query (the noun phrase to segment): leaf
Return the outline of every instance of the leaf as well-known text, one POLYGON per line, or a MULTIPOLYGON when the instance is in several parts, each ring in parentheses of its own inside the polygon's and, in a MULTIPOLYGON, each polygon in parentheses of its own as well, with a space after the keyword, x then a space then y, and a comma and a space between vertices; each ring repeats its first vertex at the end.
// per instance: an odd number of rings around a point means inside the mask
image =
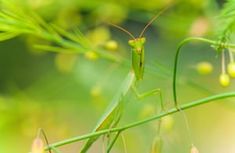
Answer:
POLYGON ((19 35, 18 33, 5 32, 1 32, 3 33, 0 33, 0 41, 4 41, 10 39, 11 39, 19 35))
POLYGON ((228 40, 229 40, 230 36, 233 31, 235 27, 235 0, 228 0, 224 5, 219 16, 220 22, 221 23, 218 27, 218 30, 216 31, 220 31, 218 33, 220 41, 225 42, 228 40))
MULTIPOLYGON (((92 131, 95 132, 99 131, 101 130, 115 127, 118 123, 121 117, 121 109, 122 109, 120 104, 121 104, 119 101, 119 105, 116 106, 111 112, 111 113, 106 116, 102 121, 98 123, 96 128, 92 131)), ((80 153, 84 153, 87 152, 87 151, 91 146, 99 137, 100 136, 94 136, 96 137, 89 138, 85 145, 83 147, 80 153)))
POLYGON ((85 48, 91 48, 90 45, 89 41, 87 40, 85 36, 81 33, 79 29, 76 29, 74 30, 75 34, 70 33, 59 27, 55 25, 52 26, 63 36, 69 39, 70 40, 74 41, 74 42, 82 44, 85 48))
POLYGON ((227 0, 227 2, 225 3, 221 12, 221 16, 226 17, 227 15, 235 12, 235 0, 227 0))
POLYGON ((58 52, 62 52, 71 53, 75 51, 72 51, 72 50, 60 47, 56 47, 48 45, 37 45, 39 44, 32 46, 37 49, 45 50, 46 51, 58 52))
POLYGON ((17 1, 11 0, 1 0, 0 7, 0 30, 5 34, 1 34, 1 40, 5 40, 13 38, 19 34, 23 34, 32 35, 48 41, 54 44, 59 47, 45 46, 36 46, 46 51, 52 51, 61 52, 65 48, 74 52, 84 54, 88 51, 93 51, 97 53, 101 57, 112 61, 119 62, 121 57, 108 52, 100 48, 95 48, 81 32, 78 28, 70 31, 67 31, 55 25, 52 25, 44 20, 38 15, 28 8, 25 9, 25 6, 21 3, 17 1))

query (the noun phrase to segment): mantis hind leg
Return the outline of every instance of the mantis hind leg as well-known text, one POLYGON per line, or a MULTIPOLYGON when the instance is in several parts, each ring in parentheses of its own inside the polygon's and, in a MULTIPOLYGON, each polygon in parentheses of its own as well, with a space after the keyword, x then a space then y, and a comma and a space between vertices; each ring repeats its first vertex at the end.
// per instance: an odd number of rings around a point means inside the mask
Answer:
MULTIPOLYGON (((148 97, 156 95, 159 95, 160 103, 161 111, 164 111, 165 110, 163 102, 162 94, 161 89, 158 88, 143 92, 144 93, 139 93, 135 85, 134 86, 133 84, 132 89, 138 99, 142 99, 148 97)), ((156 102, 157 104, 157 99, 156 102)))
MULTIPOLYGON (((105 150, 106 150, 105 153, 110 153, 110 152, 112 148, 119 136, 122 131, 118 131, 117 133, 113 134, 111 134, 109 131, 106 135, 107 139, 107 146, 105 150), (111 135, 114 135, 113 139, 111 136, 111 135)), ((123 114, 119 112, 119 113, 114 116, 116 116, 116 120, 112 122, 110 126, 109 125, 109 129, 116 127, 119 122, 121 118, 121 114, 123 114)))
MULTIPOLYGON (((133 85, 132 88, 135 94, 138 99, 142 99, 150 96, 159 95, 160 105, 161 109, 160 107, 160 112, 166 111, 165 110, 164 104, 163 102, 161 89, 158 88, 154 89, 141 93, 139 93, 135 85, 133 85)), ((160 133, 161 129, 162 120, 161 118, 158 122, 157 128, 157 132, 155 137, 153 141, 153 143, 151 149, 152 152, 155 152, 157 148, 157 152, 161 152, 162 142, 163 144, 161 137, 161 131, 160 133)), ((157 104, 157 99, 156 102, 157 104)))
MULTIPOLYGON (((164 111, 165 110, 162 98, 162 93, 160 89, 155 89, 148 91, 144 92, 140 94, 137 90, 135 85, 132 86, 132 90, 133 90, 135 94, 138 99, 142 99, 148 97, 156 95, 159 95, 161 110, 162 111, 164 111)), ((106 149, 106 153, 110 153, 111 150, 113 146, 117 140, 120 135, 122 131, 117 131, 119 132, 115 133, 114 137, 111 139, 110 135, 112 135, 108 133, 107 135, 109 140, 107 141, 109 141, 106 149)), ((161 120, 159 123, 159 131, 160 129, 161 120)), ((116 127, 114 126, 110 126, 110 128, 112 127, 116 127)), ((156 101, 157 103, 157 100, 156 101)))

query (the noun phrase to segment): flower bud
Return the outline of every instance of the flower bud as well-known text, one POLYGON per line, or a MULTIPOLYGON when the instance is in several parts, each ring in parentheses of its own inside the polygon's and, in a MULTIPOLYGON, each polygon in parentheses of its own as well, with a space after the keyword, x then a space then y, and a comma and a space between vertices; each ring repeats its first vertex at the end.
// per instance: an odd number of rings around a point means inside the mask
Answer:
POLYGON ((100 86, 96 85, 97 86, 93 86, 90 92, 91 96, 93 97, 97 97, 101 95, 102 90, 100 86))
POLYGON ((97 60, 98 59, 98 55, 93 51, 87 51, 84 55, 87 59, 92 60, 97 60))
POLYGON ((92 45, 95 46, 103 45, 103 43, 110 39, 110 32, 108 28, 106 27, 98 27, 94 29, 95 30, 90 31, 87 33, 87 37, 90 42, 92 42, 92 45))
POLYGON ((227 68, 228 72, 231 77, 235 77, 235 63, 229 63, 227 68))
POLYGON ((213 67, 211 63, 207 62, 201 62, 197 64, 196 68, 199 74, 205 75, 209 74, 213 71, 213 67))
POLYGON ((152 144, 151 151, 151 153, 160 153, 162 149, 162 142, 163 144, 161 137, 157 136, 154 140, 152 144))
POLYGON ((105 47, 107 50, 114 51, 118 48, 118 43, 117 42, 113 40, 110 40, 105 43, 105 47))
POLYGON ((174 118, 171 116, 166 116, 162 118, 161 123, 162 130, 167 131, 165 132, 169 132, 171 129, 172 131, 172 129, 174 125, 174 118))
POLYGON ((223 87, 227 87, 230 83, 230 79, 228 74, 221 74, 219 79, 220 83, 223 87))
POLYGON ((153 106, 149 104, 147 105, 145 105, 139 115, 140 119, 143 119, 150 116, 154 114, 155 112, 154 106, 153 106))
POLYGON ((73 54, 68 54, 60 53, 56 55, 55 60, 55 64, 58 70, 62 73, 68 73, 72 71, 76 63, 76 61, 77 57, 73 54))

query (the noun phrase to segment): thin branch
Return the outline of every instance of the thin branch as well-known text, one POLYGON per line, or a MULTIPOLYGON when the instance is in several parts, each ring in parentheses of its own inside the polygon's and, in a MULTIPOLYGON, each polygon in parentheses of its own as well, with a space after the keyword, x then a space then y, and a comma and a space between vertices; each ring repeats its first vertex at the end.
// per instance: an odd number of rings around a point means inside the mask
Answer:
MULTIPOLYGON (((52 147, 57 147, 76 142, 90 138, 110 133, 127 130, 127 129, 139 126, 155 120, 158 120, 166 116, 179 112, 179 109, 177 108, 173 108, 169 110, 169 111, 161 113, 155 116, 129 124, 122 127, 117 128, 107 129, 99 131, 92 133, 87 134, 80 136, 76 136, 78 137, 71 138, 58 142, 52 144, 45 148, 45 150, 47 150, 52 147)), ((231 97, 235 97, 235 92, 226 92, 228 93, 219 94, 207 97, 202 99, 196 100, 186 104, 184 104, 178 108, 182 109, 180 110, 185 110, 191 108, 204 104, 217 100, 223 99, 231 97)))
POLYGON ((235 48, 235 44, 226 43, 222 43, 217 41, 207 39, 199 37, 191 37, 187 38, 182 41, 179 44, 176 52, 174 64, 173 81, 173 95, 175 107, 178 107, 177 94, 176 84, 177 78, 178 63, 182 47, 186 44, 192 41, 200 41, 202 42, 211 44, 213 46, 219 46, 223 48, 235 48))

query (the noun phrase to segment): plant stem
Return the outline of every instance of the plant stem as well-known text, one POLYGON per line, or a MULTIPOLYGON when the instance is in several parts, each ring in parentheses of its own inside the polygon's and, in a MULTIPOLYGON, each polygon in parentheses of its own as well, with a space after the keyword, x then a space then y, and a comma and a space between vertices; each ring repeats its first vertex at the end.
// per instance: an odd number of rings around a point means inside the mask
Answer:
POLYGON ((225 75, 226 74, 226 70, 225 59, 225 52, 226 51, 222 50, 221 61, 221 66, 222 74, 225 75))
POLYGON ((184 104, 178 108, 180 108, 181 109, 175 108, 173 108, 169 110, 166 112, 161 113, 155 116, 129 124, 122 127, 117 128, 107 129, 99 131, 92 133, 86 134, 84 135, 71 138, 58 142, 51 144, 46 148, 44 149, 47 150, 52 147, 57 147, 83 140, 93 137, 103 135, 109 133, 117 132, 126 130, 130 128, 136 127, 154 120, 158 120, 166 116, 179 112, 180 110, 184 110, 195 107, 199 105, 205 104, 212 101, 216 100, 223 99, 231 97, 235 97, 235 92, 226 92, 228 93, 219 94, 207 97, 202 99, 196 100, 186 104, 184 104))
POLYGON ((232 53, 231 49, 228 50, 229 53, 230 63, 234 63, 234 59, 233 52, 232 53))
POLYGON ((208 43, 214 46, 223 46, 223 48, 235 48, 235 44, 225 43, 223 43, 216 41, 204 38, 198 37, 190 37, 188 38, 187 38, 180 42, 177 48, 176 54, 175 57, 174 65, 173 80, 173 92, 174 104, 176 108, 178 107, 177 96, 176 84, 177 76, 177 72, 178 66, 179 56, 181 52, 181 48, 186 44, 192 41, 200 41, 206 43, 208 43))

